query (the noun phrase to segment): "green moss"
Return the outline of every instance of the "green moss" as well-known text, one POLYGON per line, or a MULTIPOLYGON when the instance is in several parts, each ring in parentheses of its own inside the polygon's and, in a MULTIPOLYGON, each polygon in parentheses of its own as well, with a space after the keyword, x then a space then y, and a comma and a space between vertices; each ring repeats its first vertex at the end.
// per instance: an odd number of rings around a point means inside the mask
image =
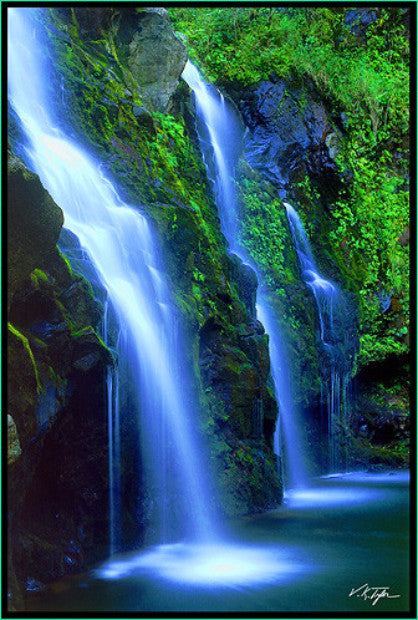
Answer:
POLYGON ((265 445, 238 441, 232 446, 219 439, 216 447, 217 455, 221 465, 218 475, 220 491, 224 499, 223 503, 226 514, 230 516, 238 514, 259 512, 276 506, 280 500, 281 489, 279 485, 272 484, 266 486, 265 480, 275 480, 276 465, 274 455, 267 449, 265 445))
POLYGON ((22 344, 23 348, 26 352, 30 360, 33 369, 34 375, 36 382, 37 390, 38 394, 42 392, 42 386, 39 378, 38 369, 34 358, 33 353, 28 340, 22 333, 9 322, 8 322, 7 326, 10 333, 14 335, 22 344))
POLYGON ((354 438, 351 457, 353 463, 357 465, 378 466, 383 466, 387 468, 406 468, 410 466, 410 447, 409 440, 404 440, 397 442, 393 442, 387 445, 374 445, 364 438, 354 438))
POLYGON ((61 260, 62 260, 65 265, 66 268, 69 275, 72 276, 73 276, 73 270, 71 265, 68 259, 61 251, 58 247, 56 248, 61 260))
POLYGON ((256 263, 263 278, 263 284, 271 306, 280 325, 283 337, 289 346, 288 354, 290 361, 289 365, 297 401, 307 407, 310 400, 320 389, 318 363, 318 358, 314 342, 315 326, 315 312, 314 307, 307 295, 306 288, 301 281, 299 263, 295 252, 284 206, 272 185, 264 180, 258 172, 252 169, 245 163, 241 161, 239 171, 237 187, 240 203, 241 241, 256 263))
POLYGON ((44 282, 45 283, 49 283, 49 278, 47 274, 43 271, 40 269, 36 269, 30 274, 32 285, 35 288, 39 288, 40 284, 40 283, 44 282))

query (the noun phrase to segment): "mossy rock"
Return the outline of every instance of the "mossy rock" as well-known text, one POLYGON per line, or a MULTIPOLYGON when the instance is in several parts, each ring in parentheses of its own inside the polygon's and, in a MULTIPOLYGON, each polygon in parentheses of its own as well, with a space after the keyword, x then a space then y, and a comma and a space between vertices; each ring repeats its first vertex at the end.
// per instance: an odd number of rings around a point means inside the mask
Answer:
POLYGON ((8 308, 16 290, 23 280, 28 277, 35 268, 42 268, 49 255, 54 251, 63 223, 63 213, 42 185, 38 176, 30 171, 20 160, 9 152, 8 157, 8 212, 7 226, 9 255, 8 270, 8 308))
POLYGON ((9 324, 7 339, 8 381, 8 400, 9 412, 12 417, 17 428, 17 433, 23 446, 36 433, 37 427, 34 413, 37 400, 42 388, 39 377, 37 365, 27 337, 13 326, 9 324))
POLYGON ((11 415, 7 415, 7 464, 10 465, 18 459, 22 452, 18 435, 16 425, 11 415))

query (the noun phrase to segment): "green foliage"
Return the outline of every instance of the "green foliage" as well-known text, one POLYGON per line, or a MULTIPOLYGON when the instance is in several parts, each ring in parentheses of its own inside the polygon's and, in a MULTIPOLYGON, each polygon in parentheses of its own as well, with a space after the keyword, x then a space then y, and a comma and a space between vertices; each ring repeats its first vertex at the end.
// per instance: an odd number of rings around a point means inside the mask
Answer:
POLYGON ((242 241, 245 247, 251 252, 257 263, 264 267, 268 283, 273 286, 277 286, 277 283, 284 280, 294 281, 294 275, 288 267, 286 257, 287 227, 285 211, 281 201, 267 193, 257 180, 252 180, 243 176, 240 183, 239 190, 243 202, 242 217, 242 241))
MULTIPOLYGON (((399 243, 399 238, 408 225, 408 153, 405 140, 409 119, 409 40, 403 21, 403 10, 396 7, 377 9, 375 20, 360 37, 345 24, 346 8, 259 8, 233 7, 199 8, 171 8, 170 13, 176 28, 186 35, 191 54, 212 80, 222 83, 238 82, 243 87, 267 78, 271 73, 303 83, 312 80, 322 98, 328 100, 335 116, 345 113, 345 130, 340 139, 337 162, 341 175, 349 179, 329 212, 323 209, 324 192, 308 176, 298 184, 299 211, 319 261, 326 274, 337 264, 344 286, 358 295, 361 342, 360 362, 365 363, 395 352, 405 352, 408 315, 409 249, 399 243), (393 296, 402 307, 400 325, 392 310, 383 315, 378 297, 393 296)), ((286 294, 286 284, 278 284, 289 279, 283 254, 283 215, 274 202, 260 204, 260 195, 248 185, 243 187, 245 209, 243 241, 266 273, 267 280, 283 298, 286 294)))
POLYGON ((208 76, 215 81, 251 84, 267 78, 271 72, 284 76, 294 73, 304 79, 311 78, 323 92, 334 98, 347 111, 358 114, 360 107, 368 116, 374 132, 381 123, 384 128, 396 119, 400 120, 405 131, 407 124, 408 102, 408 69, 406 61, 409 49, 399 8, 382 9, 376 22, 368 28, 367 46, 362 46, 344 23, 345 9, 335 8, 198 8, 169 8, 176 29, 187 35, 191 52, 207 70, 208 76))
POLYGON ((354 466, 368 466, 372 465, 382 466, 390 468, 408 468, 410 465, 410 445, 408 440, 404 440, 386 445, 375 445, 365 438, 356 437, 353 441, 351 460, 354 466))
POLYGON ((307 295, 306 288, 301 282, 299 263, 293 245, 285 209, 281 200, 270 183, 262 180, 259 174, 242 163, 239 171, 237 187, 241 208, 240 214, 241 232, 241 241, 256 263, 263 278, 263 287, 267 287, 271 306, 281 321, 281 330, 289 345, 288 356, 291 361, 290 367, 296 400, 306 405, 315 392, 320 389, 317 353, 315 349, 315 310, 307 295), (311 372, 302 371, 308 367, 311 372))
POLYGON ((390 335, 382 340, 379 339, 375 333, 360 334, 360 350, 358 362, 360 366, 364 366, 372 362, 378 361, 383 359, 390 355, 398 355, 407 353, 408 349, 407 345, 390 335))
POLYGON ((380 354, 384 357, 394 352, 405 352, 406 346, 403 337, 407 330, 409 298, 409 247, 400 244, 400 237, 409 224, 409 197, 403 174, 392 165, 393 156, 385 148, 376 161, 375 149, 369 145, 369 152, 361 157, 355 154, 366 149, 362 136, 353 129, 349 140, 341 154, 339 163, 343 171, 349 169, 353 171, 353 177, 350 196, 336 202, 332 214, 336 222, 331 231, 330 240, 340 253, 341 268, 359 296, 361 347, 361 361, 365 363, 380 354), (379 296, 400 300, 402 325, 394 321, 393 312, 382 314, 379 296))

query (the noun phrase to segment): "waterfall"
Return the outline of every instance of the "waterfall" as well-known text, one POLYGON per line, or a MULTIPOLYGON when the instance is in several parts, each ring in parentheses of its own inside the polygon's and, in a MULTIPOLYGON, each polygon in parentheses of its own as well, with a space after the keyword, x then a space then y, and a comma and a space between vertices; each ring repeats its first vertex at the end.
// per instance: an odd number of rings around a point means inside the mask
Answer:
POLYGON ((327 395, 326 397, 327 409, 328 439, 329 448, 328 467, 330 472, 346 470, 348 457, 348 438, 351 410, 350 387, 353 352, 353 344, 351 340, 347 323, 349 312, 343 295, 336 285, 321 276, 317 268, 304 227, 295 209, 288 203, 284 202, 292 236, 300 264, 303 280, 312 291, 316 302, 320 327, 320 339, 322 347, 322 373, 325 378, 327 395))
POLYGON ((108 375, 109 433, 111 552, 115 551, 121 536, 121 460, 123 436, 135 431, 136 458, 140 466, 135 496, 140 494, 139 484, 146 486, 150 527, 154 532, 155 543, 185 534, 198 541, 213 540, 215 528, 211 507, 212 500, 202 460, 202 447, 194 430, 198 420, 188 388, 191 383, 183 352, 183 341, 177 314, 158 253, 158 243, 146 218, 135 208, 124 203, 94 157, 82 150, 60 127, 60 110, 50 110, 44 87, 48 77, 41 62, 47 42, 43 39, 32 8, 8 8, 8 93, 10 104, 19 118, 27 143, 22 147, 26 164, 38 174, 44 186, 64 212, 66 228, 74 233, 95 269, 117 321, 119 334, 117 345, 118 369, 115 376, 108 375), (174 532, 170 524, 177 521, 174 532))
MULTIPOLYGON (((240 242, 240 236, 238 206, 234 181, 234 167, 238 156, 242 130, 237 112, 216 88, 204 81, 196 67, 188 60, 182 76, 194 93, 198 120, 197 128, 204 160, 214 187, 216 203, 221 223, 221 229, 228 242, 230 251, 238 256, 244 264, 248 265, 255 271, 259 284, 262 280, 255 263, 240 242)), ((280 424, 282 428, 283 441, 286 447, 286 460, 284 464, 287 483, 290 488, 300 487, 306 485, 306 479, 301 434, 295 420, 294 400, 292 394, 285 344, 281 335, 278 323, 273 314, 265 291, 259 285, 256 300, 257 317, 263 324, 269 336, 269 348, 272 373, 279 410, 280 421, 276 426, 274 445, 276 454, 281 455, 280 436, 280 424)))

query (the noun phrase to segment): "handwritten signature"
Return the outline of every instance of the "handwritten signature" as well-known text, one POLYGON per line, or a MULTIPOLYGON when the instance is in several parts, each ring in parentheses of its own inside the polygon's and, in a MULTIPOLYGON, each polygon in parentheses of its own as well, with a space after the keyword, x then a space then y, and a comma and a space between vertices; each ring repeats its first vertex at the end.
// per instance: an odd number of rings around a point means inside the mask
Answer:
POLYGON ((390 587, 386 586, 369 586, 368 582, 358 588, 352 588, 348 596, 350 597, 355 596, 362 599, 371 601, 372 606, 376 605, 379 600, 385 598, 391 599, 400 597, 400 594, 394 595, 389 594, 390 587))

